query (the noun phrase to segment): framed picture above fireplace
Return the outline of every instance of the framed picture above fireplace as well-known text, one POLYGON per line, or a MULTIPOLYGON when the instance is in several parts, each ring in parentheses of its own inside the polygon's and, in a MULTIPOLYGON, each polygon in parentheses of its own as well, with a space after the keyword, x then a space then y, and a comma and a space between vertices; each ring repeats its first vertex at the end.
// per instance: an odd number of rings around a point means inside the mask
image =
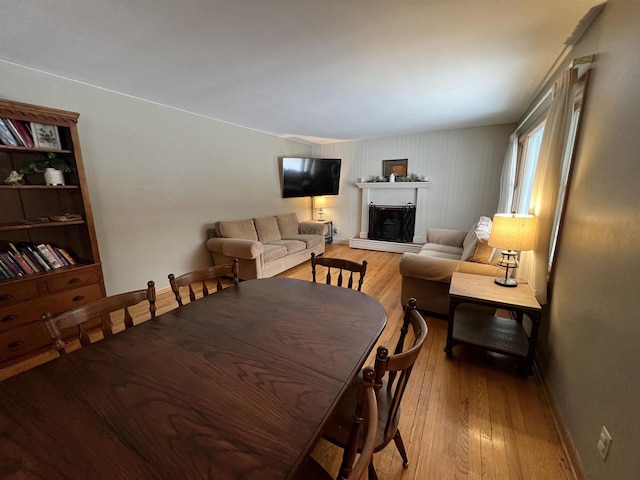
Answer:
POLYGON ((395 160, 383 160, 382 163, 383 169, 383 173, 382 173, 384 177, 389 177, 392 172, 396 176, 406 176, 408 171, 408 159, 397 159, 395 160))

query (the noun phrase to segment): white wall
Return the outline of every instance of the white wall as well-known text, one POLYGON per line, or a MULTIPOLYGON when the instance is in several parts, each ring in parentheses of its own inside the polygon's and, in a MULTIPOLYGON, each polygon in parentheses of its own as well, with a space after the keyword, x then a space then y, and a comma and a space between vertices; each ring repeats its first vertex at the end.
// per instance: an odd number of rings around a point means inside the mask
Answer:
POLYGON ((640 97, 638 83, 640 76, 640 1, 610 0, 607 5, 567 60, 589 54, 595 55, 583 116, 582 129, 555 268, 555 278, 538 352, 552 393, 579 453, 589 479, 636 480, 640 478, 640 321, 638 297, 640 292, 640 164, 638 158, 640 150, 640 97), (603 462, 596 449, 596 442, 602 425, 606 425, 613 438, 608 460, 603 462))
POLYGON ((1 96, 7 99, 79 112, 79 132, 108 294, 141 288, 151 279, 160 287, 168 284, 167 275, 172 272, 177 274, 211 264, 211 258, 205 247, 206 229, 216 220, 259 216, 295 211, 302 220, 310 215, 310 199, 282 199, 277 156, 309 155, 309 146, 155 104, 0 61, 1 96))
POLYGON ((327 144, 314 147, 313 154, 317 156, 343 158, 339 197, 327 197, 328 204, 325 217, 333 219, 338 230, 337 241, 343 241, 360 233, 361 192, 354 184, 359 178, 382 175, 382 159, 408 159, 408 172, 428 177, 433 182, 427 189, 426 207, 418 206, 418 215, 426 215, 426 228, 469 229, 480 215, 492 216, 497 207, 499 192, 499 181, 509 136, 515 128, 514 124, 431 132, 401 136, 327 144))

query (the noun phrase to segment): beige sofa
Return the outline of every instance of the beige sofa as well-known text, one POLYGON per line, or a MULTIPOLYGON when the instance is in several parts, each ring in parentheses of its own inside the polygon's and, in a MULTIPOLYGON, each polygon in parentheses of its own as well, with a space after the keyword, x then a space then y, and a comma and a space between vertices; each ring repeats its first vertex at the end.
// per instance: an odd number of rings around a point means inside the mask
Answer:
POLYGON ((493 276, 498 274, 496 264, 500 256, 487 243, 491 226, 491 218, 481 216, 479 222, 468 231, 441 229, 428 229, 427 234, 427 242, 418 253, 403 253, 400 263, 400 272, 402 276, 401 301, 404 306, 410 297, 416 298, 418 308, 436 314, 449 316, 449 287, 453 271, 493 276))
POLYGON ((233 262, 233 258, 239 258, 239 277, 245 280, 257 278, 271 277, 310 259, 311 253, 320 254, 325 252, 324 224, 299 222, 296 213, 287 214, 250 219, 217 222, 214 228, 209 230, 209 238, 206 245, 212 253, 214 264, 219 265, 233 262))

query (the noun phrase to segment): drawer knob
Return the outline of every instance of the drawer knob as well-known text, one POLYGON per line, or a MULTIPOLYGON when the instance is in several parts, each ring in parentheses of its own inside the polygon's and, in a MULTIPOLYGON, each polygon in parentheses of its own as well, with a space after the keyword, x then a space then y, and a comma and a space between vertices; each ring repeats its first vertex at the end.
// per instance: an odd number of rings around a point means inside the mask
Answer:
POLYGON ((68 282, 69 284, 73 284, 81 282, 81 279, 76 277, 71 279, 68 282))
POLYGON ((77 295, 79 296, 75 296, 72 300, 73 302, 77 302, 82 300, 86 297, 82 295, 77 295))
POLYGON ((10 348, 10 349, 18 347, 24 343, 22 340, 17 340, 10 343, 9 342, 8 348, 10 348))
POLYGON ((2 294, 4 295, 0 295, 0 301, 7 301, 13 298, 14 297, 10 294, 2 294))
POLYGON ((1 319, 0 322, 4 323, 7 322, 11 321, 17 318, 16 315, 10 314, 1 319))

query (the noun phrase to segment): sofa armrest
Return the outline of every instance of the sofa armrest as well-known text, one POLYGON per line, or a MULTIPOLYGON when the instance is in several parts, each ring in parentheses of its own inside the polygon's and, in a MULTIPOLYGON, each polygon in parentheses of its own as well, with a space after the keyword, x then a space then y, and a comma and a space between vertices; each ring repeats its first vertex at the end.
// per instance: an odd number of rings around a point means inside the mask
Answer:
POLYGON ((264 247, 260 241, 232 238, 219 238, 210 238, 206 244, 208 249, 213 252, 220 253, 228 257, 231 257, 245 259, 254 259, 263 253, 264 247))
POLYGON ((320 235, 324 237, 324 231, 325 225, 321 223, 309 222, 299 222, 299 234, 315 234, 320 235))
POLYGON ((427 230, 427 243, 432 243, 458 247, 463 247, 463 242, 468 232, 469 231, 445 229, 432 229, 427 230))
POLYGON ((460 261, 451 259, 427 256, 413 253, 403 253, 400 262, 399 270, 402 276, 446 283, 450 282, 452 274, 458 267, 460 261))
POLYGON ((461 273, 466 273, 479 275, 492 276, 494 277, 499 275, 499 268, 494 264, 488 264, 475 262, 461 261, 460 260, 457 271, 461 273))

